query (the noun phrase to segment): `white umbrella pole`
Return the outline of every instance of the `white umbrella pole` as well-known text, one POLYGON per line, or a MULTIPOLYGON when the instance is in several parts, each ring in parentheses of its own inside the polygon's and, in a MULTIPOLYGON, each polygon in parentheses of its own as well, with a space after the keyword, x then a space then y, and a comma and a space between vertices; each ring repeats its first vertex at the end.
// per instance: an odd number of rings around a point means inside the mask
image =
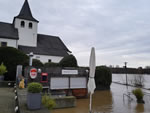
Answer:
POLYGON ((92 113, 92 93, 90 93, 90 100, 89 109, 90 107, 89 112, 90 113, 92 113))

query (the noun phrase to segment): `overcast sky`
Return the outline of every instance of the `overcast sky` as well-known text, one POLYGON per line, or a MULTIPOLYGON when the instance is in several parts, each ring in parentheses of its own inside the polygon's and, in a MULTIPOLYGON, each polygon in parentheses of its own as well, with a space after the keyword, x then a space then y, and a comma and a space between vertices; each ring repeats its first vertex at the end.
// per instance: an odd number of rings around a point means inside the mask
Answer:
MULTIPOLYGON (((39 21, 38 29, 38 33, 53 35, 59 36, 61 38, 68 48, 74 54, 77 59, 80 66, 88 66, 91 47, 95 47, 96 51, 96 64, 99 65, 114 65, 114 66, 118 65, 123 66, 125 61, 128 62, 128 67, 135 67, 144 66, 150 65, 150 0, 29 0, 30 7, 32 11, 33 16, 39 21)), ((12 23, 14 16, 18 15, 25 0, 0 0, 0 21, 5 22, 12 23)))

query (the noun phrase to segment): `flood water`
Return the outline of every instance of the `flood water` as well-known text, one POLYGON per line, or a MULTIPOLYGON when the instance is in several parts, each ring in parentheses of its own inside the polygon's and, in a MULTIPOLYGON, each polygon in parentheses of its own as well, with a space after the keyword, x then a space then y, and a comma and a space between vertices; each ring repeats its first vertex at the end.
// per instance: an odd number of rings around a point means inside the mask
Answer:
MULTIPOLYGON (((93 96, 93 102, 92 107, 93 113, 149 113, 150 111, 150 93, 149 95, 150 91, 148 90, 142 90, 148 94, 144 96, 145 104, 137 104, 135 97, 132 95, 130 96, 134 99, 133 101, 129 101, 129 99, 125 96, 123 101, 123 94, 127 94, 127 92, 131 92, 131 91, 136 88, 132 87, 126 86, 114 83, 111 84, 111 89, 106 91, 95 91, 94 95, 93 96)), ((53 110, 52 113, 88 113, 89 107, 89 98, 85 98, 87 99, 77 99, 76 107, 72 108, 60 109, 53 110)), ((119 75, 113 74, 113 81, 122 82, 126 81, 124 75, 119 75)), ((145 84, 146 88, 150 88, 150 82, 149 84, 150 79, 150 75, 144 75, 145 79, 145 84)), ((133 78, 135 77, 132 77, 137 75, 127 75, 129 76, 128 78, 129 80, 133 78)))

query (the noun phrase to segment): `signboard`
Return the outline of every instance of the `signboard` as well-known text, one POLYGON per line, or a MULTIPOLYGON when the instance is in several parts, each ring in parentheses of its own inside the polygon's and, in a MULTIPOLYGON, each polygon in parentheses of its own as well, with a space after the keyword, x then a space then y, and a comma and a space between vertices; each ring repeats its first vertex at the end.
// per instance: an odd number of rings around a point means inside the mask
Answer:
POLYGON ((17 76, 22 75, 22 65, 17 65, 16 77, 19 77, 17 76))
POLYGON ((62 75, 78 75, 78 70, 62 70, 62 75))
POLYGON ((52 77, 51 80, 50 85, 50 89, 56 89, 54 90, 59 89, 69 89, 69 78, 67 77, 52 77))
POLYGON ((41 73, 42 76, 48 76, 48 73, 41 73))
POLYGON ((86 77, 71 77, 70 80, 70 87, 71 89, 82 88, 86 88, 87 84, 87 82, 86 77))
POLYGON ((32 68, 30 71, 30 76, 33 80, 34 79, 37 77, 37 69, 36 68, 32 68))

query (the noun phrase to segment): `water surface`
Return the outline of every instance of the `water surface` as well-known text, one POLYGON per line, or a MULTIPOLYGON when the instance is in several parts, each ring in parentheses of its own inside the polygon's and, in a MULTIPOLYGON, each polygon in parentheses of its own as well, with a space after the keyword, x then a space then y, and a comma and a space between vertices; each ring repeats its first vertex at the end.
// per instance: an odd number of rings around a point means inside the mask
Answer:
MULTIPOLYGON (((95 91, 94 95, 93 96, 93 103, 92 110, 93 108, 93 113, 149 113, 150 111, 150 95, 144 96, 145 104, 137 104, 136 101, 135 97, 132 94, 131 97, 135 100, 133 101, 131 103, 125 95, 125 98, 123 102, 123 94, 127 94, 127 92, 131 92, 131 91, 136 88, 127 86, 126 88, 126 86, 113 83, 111 85, 111 89, 106 91, 95 91)), ((85 98, 87 99, 77 99, 77 106, 73 108, 61 109, 57 109, 52 111, 52 113, 88 113, 89 107, 89 98, 85 98)), ((114 81, 118 81, 123 82, 124 78, 124 75, 113 75, 113 79, 114 81)), ((147 84, 146 87, 150 86, 150 83, 148 83, 149 79, 150 81, 150 76, 146 75, 146 77, 145 77, 147 82, 146 83, 147 84)), ((145 92, 150 93, 150 91, 146 90, 142 90, 145 92)))

